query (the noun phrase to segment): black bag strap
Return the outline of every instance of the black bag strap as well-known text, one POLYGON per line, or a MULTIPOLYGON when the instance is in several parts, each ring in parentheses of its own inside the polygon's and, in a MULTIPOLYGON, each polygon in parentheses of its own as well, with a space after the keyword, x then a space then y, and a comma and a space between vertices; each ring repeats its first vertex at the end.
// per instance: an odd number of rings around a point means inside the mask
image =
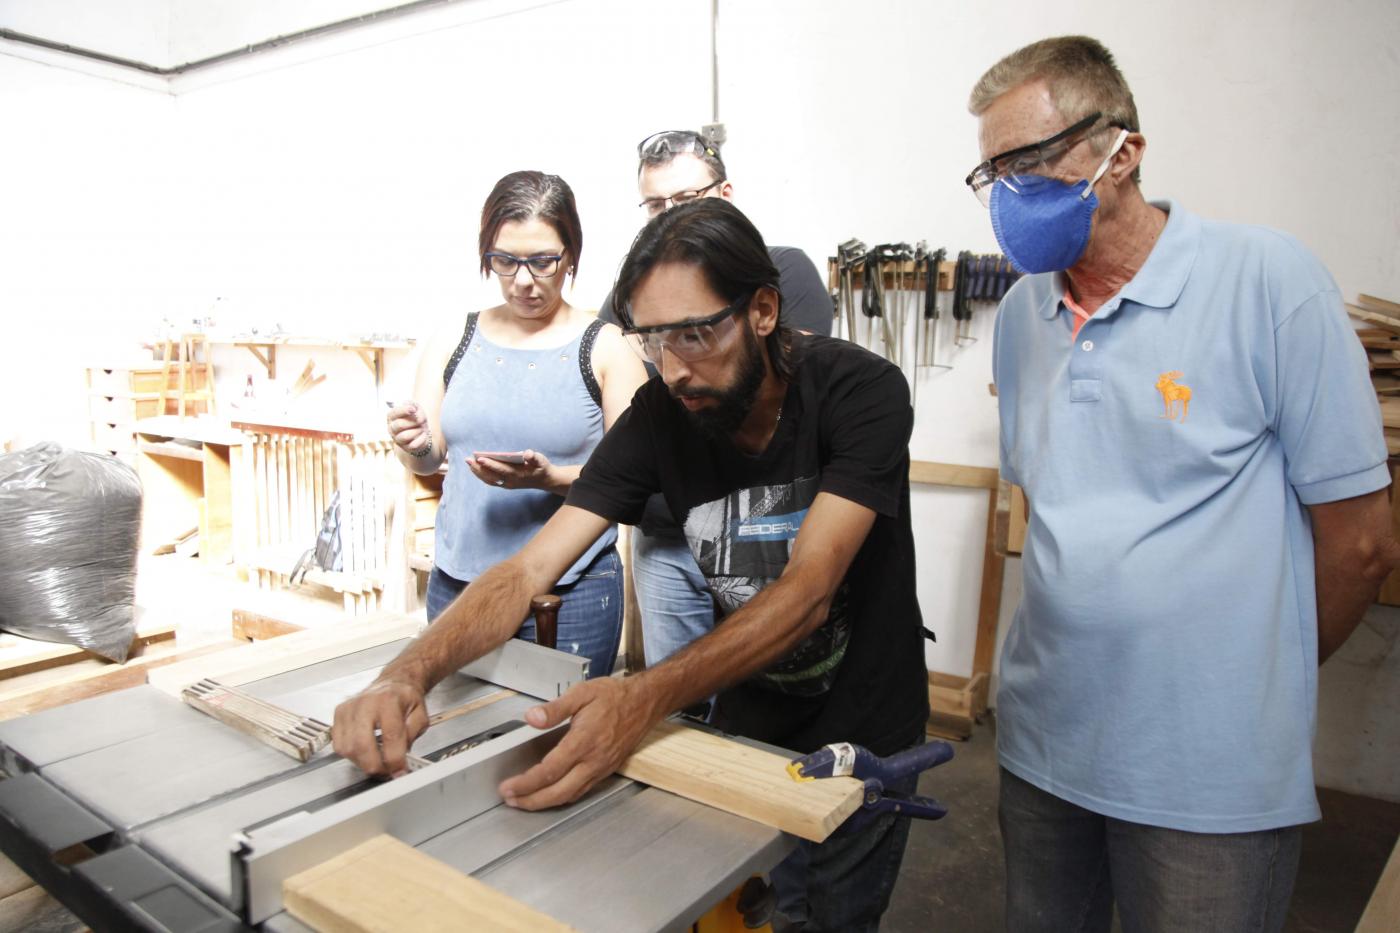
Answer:
POLYGON ((591 356, 594 343, 605 322, 596 319, 587 326, 580 342, 579 363, 581 376, 593 402, 601 408, 602 402, 601 389, 592 367, 591 356))
POLYGON ((467 317, 462 338, 457 346, 444 370, 443 377, 444 392, 445 392, 456 369, 468 347, 476 329, 479 312, 471 312, 467 317))

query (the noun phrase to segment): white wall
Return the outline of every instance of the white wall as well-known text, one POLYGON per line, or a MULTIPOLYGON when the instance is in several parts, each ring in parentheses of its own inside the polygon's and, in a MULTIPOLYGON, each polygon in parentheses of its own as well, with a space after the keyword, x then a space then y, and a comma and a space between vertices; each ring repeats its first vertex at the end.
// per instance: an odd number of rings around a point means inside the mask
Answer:
POLYGON ((51 436, 74 444, 86 441, 87 401, 82 367, 134 343, 133 335, 152 321, 152 292, 165 277, 178 240, 170 225, 170 202, 179 195, 169 184, 173 100, 169 97, 0 54, 0 172, 4 193, 0 216, 0 316, 4 329, 4 358, 0 370, 0 441, 16 437, 24 444, 51 436))
MULTIPOLYGON (((710 118, 708 0, 569 0, 555 3, 473 0, 174 81, 174 99, 5 57, 12 49, 0 42, 0 101, 20 150, 0 145, 0 159, 19 160, 25 190, 0 216, 1 304, 40 346, 146 331, 164 314, 177 321, 204 315, 218 297, 220 324, 343 333, 418 332, 493 300, 494 286, 474 274, 475 217, 488 188, 503 172, 531 166, 561 173, 576 190, 587 236, 575 303, 596 305, 636 228, 633 144, 652 129, 698 125, 710 118)), ((1019 0, 990 9, 914 0, 722 2, 720 15, 721 115, 730 133, 726 154, 740 203, 772 242, 803 246, 821 267, 841 239, 930 241, 935 247, 995 251, 986 215, 961 185, 979 155, 965 97, 978 75, 1004 53, 1041 36, 1085 31, 1113 48, 1136 96, 1148 145, 1143 188, 1207 216, 1274 225, 1297 235, 1330 265, 1344 292, 1400 296, 1400 120, 1399 4, 1383 0, 1125 3, 1091 0, 1047 6, 1019 0)), ((923 613, 941 639, 929 652, 930 667, 958 674, 971 669, 986 494, 921 488, 914 493, 923 613)), ((942 359, 955 367, 920 380, 912 455, 923 460, 995 465, 995 401, 988 395, 991 312, 974 320, 975 344, 954 349, 944 333, 942 359)), ((135 3, 182 60, 364 10, 363 0, 323 0, 284 20, 282 4, 227 5, 135 3)), ((64 385, 43 403, 6 410, 23 435, 81 439, 77 362, 56 354, 41 367, 30 359, 28 385, 64 385)), ((320 400, 371 412, 377 403, 360 362, 318 352, 318 367, 340 377, 320 400)), ((234 386, 257 367, 244 351, 222 351, 216 361, 234 386)), ((411 367, 402 354, 392 361, 385 398, 406 392, 411 367)), ((305 355, 283 354, 282 372, 293 379, 305 355)), ((30 4, 29 31, 46 34, 30 4)), ((18 7, 0 0, 0 24, 18 7)), ((1007 597, 1018 593, 1013 560, 1007 597)))

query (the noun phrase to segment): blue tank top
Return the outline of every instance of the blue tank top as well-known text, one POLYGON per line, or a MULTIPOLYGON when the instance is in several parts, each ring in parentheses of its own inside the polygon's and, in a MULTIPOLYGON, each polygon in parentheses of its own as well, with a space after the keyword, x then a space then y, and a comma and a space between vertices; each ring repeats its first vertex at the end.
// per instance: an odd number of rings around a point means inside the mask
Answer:
MULTIPOLYGON (((562 347, 518 349, 493 344, 477 328, 469 328, 468 342, 446 388, 440 417, 449 465, 435 527, 435 564, 452 577, 469 582, 493 565, 517 553, 563 503, 564 498, 544 490, 496 488, 480 482, 462 460, 475 451, 540 451, 556 466, 582 465, 604 434, 603 412, 585 383, 580 370, 579 353, 591 351, 591 338, 584 347, 585 331, 562 347)), ((616 525, 599 538, 558 581, 560 585, 574 582, 599 553, 615 544, 616 525)))

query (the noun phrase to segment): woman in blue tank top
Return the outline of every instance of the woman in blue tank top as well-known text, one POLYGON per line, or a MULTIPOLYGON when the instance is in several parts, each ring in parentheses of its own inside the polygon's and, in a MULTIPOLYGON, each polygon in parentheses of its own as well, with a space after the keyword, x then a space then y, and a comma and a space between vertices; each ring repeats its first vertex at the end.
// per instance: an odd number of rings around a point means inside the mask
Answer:
MULTIPOLYGON (((647 374, 617 327, 571 306, 563 297, 564 273, 576 277, 583 235, 572 192, 562 177, 522 170, 498 181, 483 207, 479 236, 481 274, 496 274, 503 303, 467 317, 465 325, 426 341, 418 370, 414 400, 391 408, 387 421, 401 463, 418 474, 428 474, 449 462, 435 528, 435 565, 428 583, 427 610, 430 622, 481 572, 515 553, 554 514, 593 448, 626 407, 647 374)), ((556 647, 590 658, 590 677, 610 674, 619 643, 623 606, 622 577, 613 526, 565 573, 553 591, 562 598, 556 647)), ((516 637, 534 639, 534 619, 525 619, 516 637)))

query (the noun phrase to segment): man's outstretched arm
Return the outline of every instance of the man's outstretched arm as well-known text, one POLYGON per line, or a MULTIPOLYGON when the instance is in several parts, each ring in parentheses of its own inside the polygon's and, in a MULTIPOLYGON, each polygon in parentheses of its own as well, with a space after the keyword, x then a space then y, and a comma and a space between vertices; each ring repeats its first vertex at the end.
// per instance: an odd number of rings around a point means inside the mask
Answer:
POLYGON ((367 689, 336 707, 332 732, 335 751, 371 774, 397 774, 406 770, 405 757, 413 741, 427 728, 428 718, 424 697, 443 678, 512 638, 529 611, 530 599, 547 591, 606 529, 609 522, 589 512, 566 505, 514 556, 490 568, 464 590, 432 625, 386 666, 367 689))
POLYGON ((527 723, 544 729, 572 717, 569 732, 537 766, 501 784, 501 793, 509 805, 538 810, 576 800, 601 779, 614 772, 653 726, 666 715, 754 675, 785 656, 826 620, 830 603, 873 524, 873 510, 828 493, 820 493, 808 511, 783 574, 712 631, 654 668, 627 679, 604 678, 577 685, 557 700, 526 712, 527 723))

